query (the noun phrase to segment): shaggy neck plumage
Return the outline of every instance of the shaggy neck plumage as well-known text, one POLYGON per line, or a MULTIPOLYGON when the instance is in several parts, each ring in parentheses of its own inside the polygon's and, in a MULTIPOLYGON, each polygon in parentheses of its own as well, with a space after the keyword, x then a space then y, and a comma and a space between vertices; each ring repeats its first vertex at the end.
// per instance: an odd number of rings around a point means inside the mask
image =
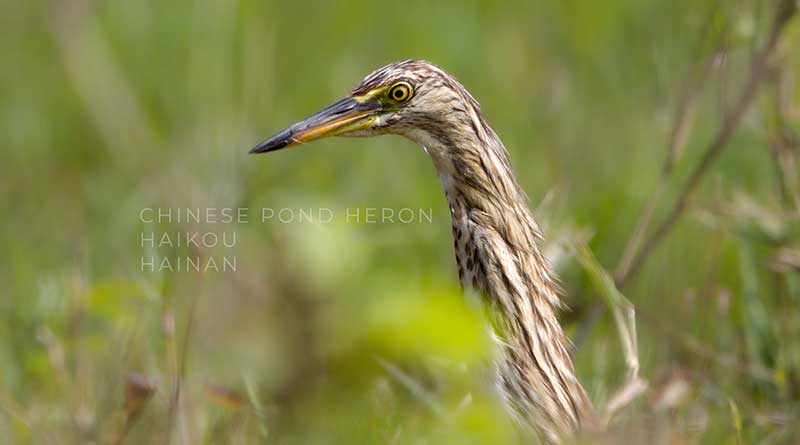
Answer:
POLYGON ((559 300, 556 279, 540 249, 543 234, 529 211, 527 197, 517 181, 509 163, 506 150, 495 133, 481 117, 477 109, 470 104, 463 112, 448 114, 447 119, 466 119, 473 132, 469 134, 450 132, 441 128, 464 128, 463 125, 437 126, 436 133, 421 129, 409 136, 422 145, 434 161, 451 210, 455 248, 460 280, 464 288, 477 290, 494 310, 495 335, 503 353, 499 364, 499 384, 508 403, 520 417, 530 424, 549 442, 558 442, 560 437, 573 434, 590 423, 593 416, 592 406, 577 378, 568 350, 569 344, 556 317, 559 300))

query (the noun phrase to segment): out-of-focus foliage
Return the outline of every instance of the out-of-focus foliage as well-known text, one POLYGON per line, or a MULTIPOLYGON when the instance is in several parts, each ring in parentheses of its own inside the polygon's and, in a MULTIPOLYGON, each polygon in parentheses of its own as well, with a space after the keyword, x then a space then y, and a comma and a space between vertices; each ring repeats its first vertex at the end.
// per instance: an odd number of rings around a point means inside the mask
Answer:
MULTIPOLYGON (((402 138, 340 139, 259 157, 246 155, 257 141, 342 96, 370 70, 400 58, 427 58, 457 76, 480 102, 487 117, 509 148, 515 169, 551 239, 574 244, 567 226, 593 235, 589 243, 601 264, 612 270, 657 179, 689 72, 708 64, 708 79, 694 88, 691 124, 663 203, 673 198, 738 93, 755 50, 765 41, 774 5, 769 1, 520 1, 286 2, 239 0, 89 2, 34 0, 2 3, 0 48, 0 209, 0 435, 4 443, 103 443, 128 439, 130 443, 431 444, 519 444, 520 437, 493 390, 492 348, 479 306, 461 297, 455 281, 448 210, 432 167, 423 152, 402 138), (146 209, 249 208, 248 223, 142 222, 146 209), (142 257, 236 259, 236 271, 143 271, 142 257), (142 236, 169 234, 172 240, 193 232, 236 235, 234 247, 148 246, 142 236), (424 210, 410 223, 366 223, 367 208, 424 210), (261 209, 290 209, 295 221, 261 220, 261 209), (331 209, 331 222, 308 222, 299 216, 301 208, 320 218, 319 209, 331 209)), ((621 416, 620 424, 649 438, 681 443, 796 443, 800 434, 800 253, 797 168, 800 115, 800 28, 792 22, 781 40, 772 72, 732 138, 729 149, 708 174, 689 211, 624 290, 637 309, 641 374, 651 382, 649 392, 621 416)), ((557 262, 565 289, 565 328, 577 343, 575 355, 580 376, 598 407, 624 379, 625 367, 612 317, 577 262, 568 255, 557 262)))

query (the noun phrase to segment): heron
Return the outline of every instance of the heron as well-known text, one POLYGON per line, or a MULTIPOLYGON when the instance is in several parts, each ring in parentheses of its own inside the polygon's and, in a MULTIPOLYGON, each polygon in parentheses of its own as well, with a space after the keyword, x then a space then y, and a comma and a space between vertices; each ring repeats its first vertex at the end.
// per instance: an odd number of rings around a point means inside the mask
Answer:
POLYGON ((316 113, 284 129, 251 149, 250 153, 266 153, 332 136, 367 137, 388 134, 403 136, 420 145, 433 162, 449 206, 459 282, 466 293, 477 294, 489 308, 493 335, 501 352, 497 361, 497 385, 509 410, 546 443, 560 443, 596 425, 594 408, 577 376, 570 353, 571 345, 556 316, 561 305, 557 278, 542 251, 543 233, 528 207, 528 198, 512 170, 507 150, 484 116, 479 104, 457 79, 432 63, 424 60, 405 60, 384 66, 367 75, 348 95, 316 113))

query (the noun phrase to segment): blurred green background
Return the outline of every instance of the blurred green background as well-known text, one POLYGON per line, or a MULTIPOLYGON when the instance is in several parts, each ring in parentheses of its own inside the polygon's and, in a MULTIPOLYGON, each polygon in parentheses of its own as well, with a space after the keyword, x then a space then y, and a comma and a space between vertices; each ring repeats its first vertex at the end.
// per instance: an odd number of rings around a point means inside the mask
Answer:
MULTIPOLYGON (((265 156, 248 156, 247 149, 274 132, 341 97, 371 70, 398 59, 425 58, 454 74, 470 90, 509 149, 513 165, 545 230, 565 289, 563 323, 575 343, 579 375, 599 408, 624 379, 625 365, 612 317, 569 248, 586 240, 602 265, 612 273, 646 203, 652 199, 677 124, 676 164, 654 209, 659 221, 739 95, 753 56, 767 41, 774 1, 522 1, 286 2, 241 0, 157 1, 35 1, 2 3, 0 49, 0 167, 0 435, 5 443, 52 443, 501 444, 522 442, 493 390, 492 349, 480 311, 461 297, 456 281, 448 209, 432 166, 422 150, 402 138, 335 139, 265 156), (142 222, 143 209, 250 208, 248 223, 142 222), (234 258, 236 271, 142 271, 142 257, 234 258), (142 247, 142 235, 209 233, 236 235, 234 247, 142 247), (408 224, 346 221, 346 210, 422 208, 433 217, 408 224), (332 209, 336 217, 329 223, 259 221, 260 209, 332 209)), ((691 207, 622 290, 637 307, 640 360, 651 389, 618 417, 617 426, 642 431, 647 443, 786 444, 800 441, 800 244, 797 134, 800 130, 800 28, 791 22, 778 44, 771 69, 722 156, 706 174, 691 207)))

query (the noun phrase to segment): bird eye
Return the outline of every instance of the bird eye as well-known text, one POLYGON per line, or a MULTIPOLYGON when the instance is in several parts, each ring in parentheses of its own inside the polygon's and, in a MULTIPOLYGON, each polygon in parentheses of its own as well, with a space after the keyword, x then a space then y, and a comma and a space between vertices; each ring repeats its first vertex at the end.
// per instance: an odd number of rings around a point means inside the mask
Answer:
POLYGON ((398 102, 403 102, 407 100, 412 96, 413 90, 410 84, 406 82, 399 82, 391 87, 388 94, 390 98, 398 102))

